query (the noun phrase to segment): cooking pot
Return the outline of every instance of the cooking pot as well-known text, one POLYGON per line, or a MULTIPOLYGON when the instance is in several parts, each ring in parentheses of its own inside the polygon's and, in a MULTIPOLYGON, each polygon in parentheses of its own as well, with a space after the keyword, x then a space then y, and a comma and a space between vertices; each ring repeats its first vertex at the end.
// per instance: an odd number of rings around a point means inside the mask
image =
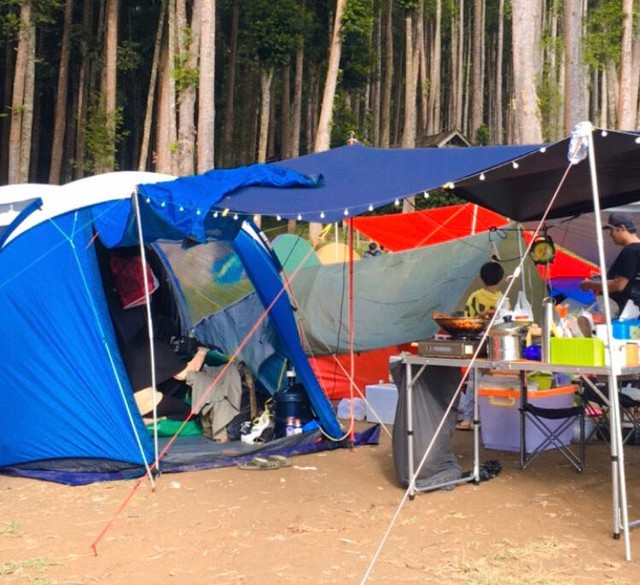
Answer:
POLYGON ((503 323, 495 325, 489 330, 487 348, 489 359, 499 361, 511 361, 521 359, 522 355, 522 334, 526 329, 528 323, 508 321, 503 323))

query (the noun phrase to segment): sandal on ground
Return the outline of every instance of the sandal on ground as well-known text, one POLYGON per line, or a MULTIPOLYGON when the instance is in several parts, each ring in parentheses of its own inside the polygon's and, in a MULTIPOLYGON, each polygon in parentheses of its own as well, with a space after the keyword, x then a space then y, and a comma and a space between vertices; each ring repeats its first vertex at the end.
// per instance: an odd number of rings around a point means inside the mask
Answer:
POLYGON ((277 463, 279 467, 290 467, 292 464, 291 460, 287 457, 280 455, 269 455, 266 460, 277 463))
POLYGON ((471 422, 466 420, 461 420, 463 421, 459 421, 456 425, 456 430, 470 431, 472 428, 471 422))
POLYGON ((243 470, 266 470, 277 469, 281 466, 277 462, 273 461, 260 457, 254 457, 249 461, 241 463, 238 463, 237 468, 243 470))

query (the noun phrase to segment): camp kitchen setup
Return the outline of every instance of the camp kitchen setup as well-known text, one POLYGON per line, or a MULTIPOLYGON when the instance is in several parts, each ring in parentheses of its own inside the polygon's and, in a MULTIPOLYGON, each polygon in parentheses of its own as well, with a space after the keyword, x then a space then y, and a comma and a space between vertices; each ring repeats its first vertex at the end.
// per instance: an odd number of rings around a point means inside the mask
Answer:
MULTIPOLYGON (((519 452, 520 467, 524 469, 548 449, 559 449, 575 471, 583 472, 585 443, 597 431, 592 424, 606 411, 608 418, 606 433, 611 448, 613 503, 613 538, 624 538, 626 559, 630 559, 629 531, 640 523, 628 516, 623 445, 630 431, 623 423, 622 393, 607 390, 640 379, 639 354, 640 323, 637 309, 613 319, 606 285, 599 301, 603 324, 594 324, 588 311, 571 314, 564 305, 549 297, 536 304, 527 303, 526 296, 518 292, 517 303, 525 302, 525 315, 499 305, 490 319, 467 318, 455 313, 434 313, 430 316, 437 324, 437 334, 414 344, 415 352, 403 352, 390 360, 390 372, 399 392, 394 429, 394 460, 398 474, 412 499, 416 493, 481 479, 479 452, 481 439, 485 448, 519 452), (474 393, 473 471, 463 475, 449 445, 456 420, 456 409, 465 378, 474 393), (586 391, 603 409, 581 398, 586 391)), ((589 214, 592 224, 590 239, 592 257, 603 276, 613 257, 605 255, 602 225, 612 208, 638 200, 638 170, 614 171, 612 163, 599 158, 612 156, 623 144, 615 140, 606 143, 608 133, 584 124, 576 126, 569 142, 563 142, 565 163, 549 161, 547 148, 518 160, 450 185, 452 192, 531 227, 534 233, 515 273, 507 276, 504 300, 509 298, 514 283, 518 281, 525 255, 542 265, 553 256, 553 240, 546 234, 559 218, 589 214), (533 249, 538 242, 545 249, 533 249)), ((637 143, 635 134, 619 138, 637 143)))

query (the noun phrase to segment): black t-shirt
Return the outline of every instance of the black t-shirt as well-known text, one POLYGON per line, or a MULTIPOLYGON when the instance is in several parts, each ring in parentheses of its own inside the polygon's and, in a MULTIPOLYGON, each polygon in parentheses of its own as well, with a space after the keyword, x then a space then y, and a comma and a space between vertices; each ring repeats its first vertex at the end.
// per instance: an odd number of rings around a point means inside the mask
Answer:
POLYGON ((623 248, 607 272, 607 278, 612 279, 618 276, 626 278, 630 281, 622 292, 612 292, 610 296, 618 305, 621 312, 630 298, 630 291, 634 284, 636 288, 640 288, 640 243, 632 243, 623 248))

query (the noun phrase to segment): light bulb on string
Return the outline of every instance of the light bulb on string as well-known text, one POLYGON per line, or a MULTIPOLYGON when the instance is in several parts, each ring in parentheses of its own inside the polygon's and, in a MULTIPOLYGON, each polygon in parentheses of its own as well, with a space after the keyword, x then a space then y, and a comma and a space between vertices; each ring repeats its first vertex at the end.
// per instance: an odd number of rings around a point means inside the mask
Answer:
POLYGON ((253 217, 254 224, 255 222, 256 224, 259 220, 259 215, 257 214, 256 213, 253 217))
POLYGON ((303 220, 302 219, 302 215, 300 213, 298 214, 296 219, 299 221, 303 220))
POLYGON ((225 217, 229 214, 229 208, 225 208, 222 213, 222 216, 225 217))
POLYGON ((238 214, 234 214, 233 217, 234 220, 238 220, 238 214))
POLYGON ((349 210, 346 208, 345 207, 343 214, 344 216, 348 216, 349 214, 349 210))
POLYGON ((601 136, 604 137, 606 137, 608 134, 607 130, 602 130, 601 132, 601 136))
POLYGON ((368 212, 369 210, 370 212, 374 210, 374 208, 372 204, 369 204, 368 208, 368 212))
POLYGON ((546 149, 547 151, 546 146, 545 148, 544 146, 540 148, 540 152, 542 153, 546 153, 546 149))
POLYGON ((394 204, 395 206, 399 206, 400 205, 400 201, 399 199, 395 199, 394 204))
POLYGON ((479 177, 480 181, 484 181, 485 179, 485 177, 484 173, 481 173, 479 177))
POLYGON ((215 211, 213 214, 214 219, 215 218, 218 218, 219 213, 217 212, 219 211, 215 211))
POLYGON ((423 193, 424 199, 429 199, 430 195, 428 191, 426 191, 423 193))
POLYGON ((323 219, 325 218, 325 213, 323 210, 320 214, 320 218, 323 219))
POLYGON ((282 219, 282 217, 278 214, 276 217, 277 221, 281 221, 282 219))
POLYGON ((199 216, 201 215, 201 210, 199 209, 196 210, 196 215, 199 216))
POLYGON ((513 161, 512 166, 514 169, 518 169, 519 167, 519 163, 517 161, 513 161))
POLYGON ((166 205, 166 201, 163 200, 160 204, 161 208, 164 208, 166 205))

